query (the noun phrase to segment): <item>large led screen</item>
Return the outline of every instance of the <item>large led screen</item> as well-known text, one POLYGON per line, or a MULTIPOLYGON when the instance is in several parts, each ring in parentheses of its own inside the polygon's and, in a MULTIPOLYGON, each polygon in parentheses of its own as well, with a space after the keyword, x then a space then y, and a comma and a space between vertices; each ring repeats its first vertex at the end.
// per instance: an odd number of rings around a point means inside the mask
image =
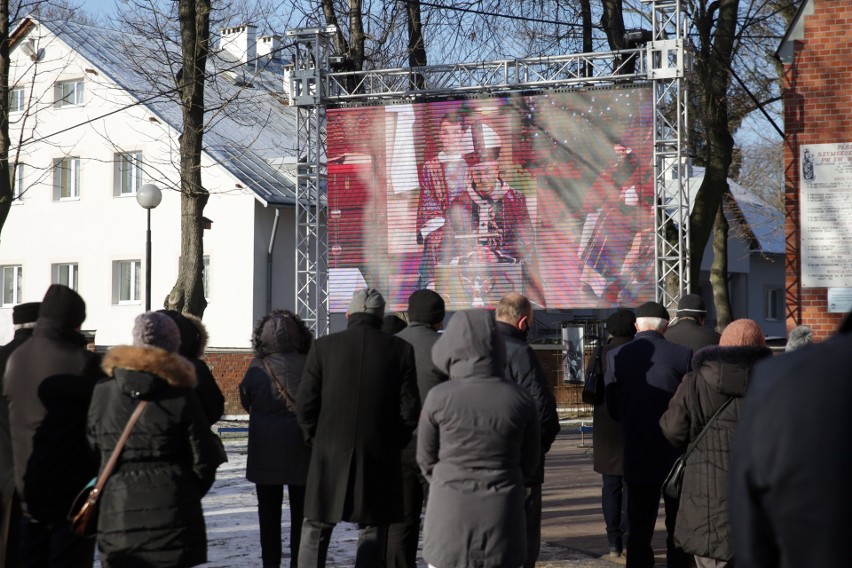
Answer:
POLYGON ((449 310, 493 306, 507 291, 521 292, 540 308, 606 308, 654 300, 654 245, 653 114, 650 88, 630 87, 376 106, 337 108, 327 110, 329 293, 331 312, 345 312, 354 288, 373 286, 385 294, 389 311, 404 311, 411 291, 431 287, 445 298, 449 310))

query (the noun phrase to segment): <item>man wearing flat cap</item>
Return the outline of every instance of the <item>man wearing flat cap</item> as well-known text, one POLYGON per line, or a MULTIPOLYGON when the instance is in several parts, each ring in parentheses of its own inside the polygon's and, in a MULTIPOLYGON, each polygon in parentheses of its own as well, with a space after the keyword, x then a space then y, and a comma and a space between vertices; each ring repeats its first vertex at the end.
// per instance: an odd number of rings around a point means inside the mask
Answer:
POLYGON ((720 340, 720 334, 714 330, 703 326, 707 313, 706 306, 701 296, 697 294, 687 294, 679 299, 675 320, 668 327, 665 333, 666 339, 674 343, 688 347, 695 351, 709 345, 718 345, 720 340))
MULTIPOLYGON (((445 302, 439 294, 429 289, 423 289, 414 291, 409 298, 408 311, 409 325, 396 335, 413 345, 417 374, 417 382, 421 406, 431 388, 449 378, 435 366, 432 360, 432 348, 440 336, 438 332, 441 328, 445 317, 445 302)), ((387 568, 416 568, 416 559, 423 505, 428 493, 428 483, 422 473, 416 459, 417 440, 415 435, 402 454, 403 480, 403 521, 391 524, 388 535, 387 568)))
MULTIPOLYGON (((691 370, 692 349, 666 341, 664 336, 669 320, 668 311, 658 302, 646 302, 636 309, 636 337, 631 341, 607 353, 605 380, 605 400, 607 412, 621 425, 624 449, 624 479, 628 487, 627 502, 628 521, 627 568, 654 568, 654 555, 651 543, 658 512, 662 483, 680 453, 664 437, 659 425, 659 421, 684 376, 691 370)), ((691 558, 675 547, 673 535, 678 505, 677 501, 665 498, 667 538, 667 567, 672 568, 686 567, 691 558)))
POLYGON ((402 519, 402 484, 401 451, 408 443, 416 426, 420 407, 413 347, 406 341, 381 331, 385 302, 379 291, 367 288, 355 291, 347 312, 347 329, 315 340, 309 352, 297 398, 297 417, 307 444, 313 447, 306 488, 305 515, 299 553, 299 568, 319 568, 325 566, 330 536, 335 525, 341 521, 358 523, 359 533, 355 567, 379 566, 384 562, 388 524, 402 519))
MULTIPOLYGON (((17 568, 20 564, 18 540, 18 526, 20 522, 20 500, 16 493, 11 444, 8 403, 6 399, 0 396, 0 565, 10 568, 17 568)), ((21 303, 13 307, 12 314, 14 333, 12 341, 0 348, 0 395, 3 391, 3 377, 7 361, 13 351, 31 337, 38 315, 40 302, 21 303)))
POLYGON ((103 375, 100 369, 100 357, 86 349, 88 341, 79 331, 86 317, 86 307, 83 298, 72 289, 58 283, 49 287, 42 300, 32 337, 15 350, 8 359, 4 379, 4 394, 9 402, 11 437, 16 486, 22 505, 24 521, 21 525, 21 554, 24 566, 48 566, 91 567, 94 559, 94 540, 77 537, 70 532, 67 513, 78 492, 97 474, 98 458, 92 454, 86 439, 87 413, 96 381, 103 375))

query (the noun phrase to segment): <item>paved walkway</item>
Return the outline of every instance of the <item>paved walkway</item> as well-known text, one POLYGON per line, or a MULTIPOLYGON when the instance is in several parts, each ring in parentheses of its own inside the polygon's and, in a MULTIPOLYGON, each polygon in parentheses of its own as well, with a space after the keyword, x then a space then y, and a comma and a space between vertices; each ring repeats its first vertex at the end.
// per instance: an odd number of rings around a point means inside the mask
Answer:
MULTIPOLYGON (((610 559, 600 503, 601 477, 593 471, 592 458, 592 442, 590 433, 581 438, 577 424, 564 425, 547 458, 543 492, 542 551, 538 565, 542 568, 587 567, 613 568, 625 563, 624 559, 610 559)), ((665 530, 661 513, 653 542, 658 566, 665 566, 665 530)))

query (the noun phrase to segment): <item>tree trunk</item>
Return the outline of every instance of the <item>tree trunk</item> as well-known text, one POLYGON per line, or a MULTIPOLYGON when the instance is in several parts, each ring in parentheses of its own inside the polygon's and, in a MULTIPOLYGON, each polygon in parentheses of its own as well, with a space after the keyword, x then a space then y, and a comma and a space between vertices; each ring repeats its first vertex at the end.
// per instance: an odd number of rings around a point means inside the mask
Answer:
MULTIPOLYGON (((406 0, 408 36, 408 52, 409 66, 413 68, 427 65, 427 57, 422 30, 421 11, 420 0, 406 0)), ((412 88, 419 89, 424 89, 424 79, 422 74, 417 73, 412 78, 412 88)))
POLYGON ((711 265, 710 278, 716 312, 716 330, 721 332, 732 320, 728 287, 728 245, 729 225, 724 213, 724 198, 723 203, 719 206, 715 220, 713 246, 714 257, 711 265))
POLYGON ((210 0, 179 0, 179 15, 181 34, 183 73, 179 87, 183 118, 183 131, 179 138, 181 190, 181 250, 177 280, 164 305, 169 309, 188 312, 201 318, 207 305, 203 289, 203 211, 209 196, 202 184, 201 173, 201 156, 204 121, 204 84, 210 37, 210 0))
MULTIPOLYGON (((580 0, 582 29, 582 49, 584 53, 591 53, 593 50, 592 35, 592 15, 591 11, 590 0, 580 0)), ((584 76, 591 76, 592 71, 590 62, 586 62, 583 71, 584 76)))
POLYGON ((0 233, 10 212, 12 201, 12 184, 10 174, 9 152, 10 148, 9 119, 9 75, 10 65, 9 42, 9 0, 0 0, 0 233))

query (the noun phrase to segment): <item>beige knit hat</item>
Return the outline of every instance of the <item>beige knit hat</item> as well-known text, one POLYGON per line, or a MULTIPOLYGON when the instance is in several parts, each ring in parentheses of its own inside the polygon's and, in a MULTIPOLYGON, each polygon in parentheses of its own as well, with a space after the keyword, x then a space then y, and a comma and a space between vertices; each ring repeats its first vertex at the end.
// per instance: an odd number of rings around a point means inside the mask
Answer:
POLYGON ((754 320, 748 319, 739 319, 734 321, 726 327, 721 336, 719 345, 723 347, 742 346, 765 346, 766 344, 764 335, 758 324, 754 320))

